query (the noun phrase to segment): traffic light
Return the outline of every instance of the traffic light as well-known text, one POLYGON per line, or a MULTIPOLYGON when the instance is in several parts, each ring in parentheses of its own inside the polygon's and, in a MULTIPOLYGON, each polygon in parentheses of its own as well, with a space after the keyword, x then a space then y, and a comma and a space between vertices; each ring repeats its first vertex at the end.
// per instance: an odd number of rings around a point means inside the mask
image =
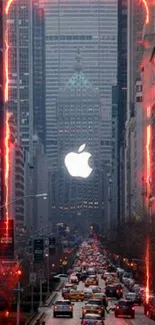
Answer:
POLYGON ((34 246, 33 244, 34 252, 34 262, 39 263, 43 261, 44 257, 44 240, 42 239, 34 239, 34 246))
POLYGON ((50 238, 49 239, 49 252, 50 254, 54 254, 56 250, 56 238, 54 237, 50 238))

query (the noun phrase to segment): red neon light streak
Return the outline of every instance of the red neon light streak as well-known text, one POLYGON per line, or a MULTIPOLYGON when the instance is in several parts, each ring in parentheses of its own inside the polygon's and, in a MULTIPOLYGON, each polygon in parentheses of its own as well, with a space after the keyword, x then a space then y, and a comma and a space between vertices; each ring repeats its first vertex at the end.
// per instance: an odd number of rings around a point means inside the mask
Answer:
POLYGON ((146 13, 145 24, 148 24, 150 20, 149 10, 149 6, 147 0, 142 0, 143 4, 145 8, 146 13))
POLYGON ((150 255, 150 242, 149 238, 147 238, 146 249, 145 263, 146 267, 146 294, 145 292, 146 303, 150 302, 149 301, 149 297, 150 283, 150 258, 149 253, 150 255))
MULTIPOLYGON (((151 174, 150 176, 151 166, 151 156, 150 151, 151 135, 151 126, 149 125, 147 126, 146 135, 146 171, 147 187, 149 193, 150 187, 150 178, 151 174)), ((150 118, 151 114, 151 108, 149 105, 147 108, 147 118, 150 118)))
POLYGON ((14 0, 8 0, 8 1, 5 8, 5 14, 8 15, 10 7, 14 0))
POLYGON ((5 131, 5 209, 6 227, 6 231, 8 234, 8 228, 9 210, 8 204, 9 202, 9 172, 10 168, 9 164, 10 152, 9 144, 10 134, 9 119, 11 115, 11 113, 7 112, 6 113, 5 131))
MULTIPOLYGON (((9 178, 10 164, 9 160, 10 156, 10 151, 9 144, 10 134, 9 119, 11 114, 10 113, 6 111, 5 116, 5 131, 4 146, 5 150, 4 165, 4 172, 5 192, 5 198, 4 202, 5 206, 6 229, 6 236, 8 236, 9 220, 9 178)), ((8 0, 5 9, 6 20, 6 24, 4 36, 4 42, 5 46, 4 53, 4 71, 5 75, 4 94, 4 101, 6 105, 8 101, 8 97, 9 77, 9 65, 8 59, 9 53, 8 34, 7 17, 11 5, 14 0, 8 0)), ((7 109, 7 107, 4 108, 7 109)))

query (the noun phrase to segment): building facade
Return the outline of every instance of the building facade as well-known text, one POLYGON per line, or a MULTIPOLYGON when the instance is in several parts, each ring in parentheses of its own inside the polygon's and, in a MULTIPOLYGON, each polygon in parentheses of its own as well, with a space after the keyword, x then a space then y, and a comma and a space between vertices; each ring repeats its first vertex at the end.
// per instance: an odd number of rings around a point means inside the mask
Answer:
POLYGON ((116 160, 118 169, 117 180, 118 186, 115 195, 117 198, 118 206, 117 213, 117 218, 118 224, 122 220, 125 214, 125 124, 126 120, 127 102, 127 22, 128 4, 128 0, 119 0, 118 3, 118 102, 117 125, 117 147, 118 151, 116 160))
POLYGON ((57 173, 53 173, 52 191, 53 195, 52 206, 52 220, 55 216, 55 220, 66 220, 67 223, 82 221, 85 226, 94 221, 99 222, 103 216, 103 208, 102 203, 103 199, 102 188, 103 171, 100 157, 101 143, 102 142, 100 130, 101 126, 100 113, 100 105, 99 92, 86 77, 77 58, 77 62, 75 67, 75 71, 63 88, 59 92, 56 105, 57 109, 57 140, 58 144, 57 167, 58 165, 57 173), (91 156, 89 163, 93 170, 89 177, 85 179, 78 177, 72 177, 69 173, 64 163, 65 156, 71 151, 74 152, 78 152, 79 147, 85 143, 85 147, 84 151, 90 152, 91 156))
MULTIPOLYGON (((53 2, 49 0, 40 1, 45 11, 45 50, 46 72, 46 150, 51 170, 51 174, 55 179, 58 174, 58 160, 59 144, 57 131, 58 127, 57 114, 57 107, 59 92, 69 80, 73 72, 73 68, 77 51, 81 53, 84 76, 90 81, 94 89, 98 89, 100 104, 100 118, 101 124, 100 131, 101 137, 99 162, 100 161, 102 171, 107 164, 111 164, 112 144, 111 138, 112 134, 112 86, 117 85, 117 23, 118 17, 117 12, 118 8, 116 0, 104 0, 100 2, 93 0, 90 2, 85 1, 59 0, 53 2)), ((83 143, 86 143, 88 139, 83 137, 83 143)), ((91 113, 88 111, 88 119, 91 118, 91 113)), ((52 190, 52 196, 56 196, 52 190)), ((55 181, 52 177, 52 182, 56 182, 55 181)), ((78 145, 75 143, 74 148, 78 145)))
MULTIPOLYGON (((14 117, 16 122, 17 128, 18 142, 21 138, 22 144, 25 150, 30 150, 31 148, 33 129, 33 74, 32 41, 32 1, 19 0, 21 1, 15 1, 11 3, 8 12, 5 16, 5 27, 8 31, 8 44, 9 48, 8 55, 8 69, 9 73, 8 77, 9 81, 8 88, 8 98, 7 107, 14 117)), ((5 5, 8 3, 5 1, 5 5)))
POLYGON ((118 180, 119 175, 118 170, 119 172, 119 153, 118 144, 119 146, 118 137, 118 131, 119 133, 118 126, 118 86, 114 86, 112 94, 113 94, 112 99, 113 97, 112 104, 112 157, 111 180, 111 184, 109 180, 109 186, 111 187, 110 192, 111 192, 108 198, 108 200, 110 200, 111 207, 110 220, 111 220, 110 224, 110 228, 116 228, 119 223, 118 213, 119 211, 118 205, 119 203, 119 178, 118 180))
POLYGON ((132 176, 131 172, 132 168, 131 163, 131 159, 130 159, 133 148, 130 147, 134 144, 131 141, 133 130, 133 120, 135 120, 135 105, 136 83, 137 77, 141 68, 142 59, 143 55, 143 37, 142 39, 143 31, 143 26, 145 22, 145 15, 146 17, 145 7, 143 1, 132 1, 128 0, 128 24, 127 29, 128 27, 127 42, 127 104, 125 132, 125 150, 124 154, 125 168, 124 167, 125 175, 125 200, 124 219, 127 220, 131 218, 131 198, 133 195, 131 186, 132 176))
POLYGON ((25 195, 29 197, 26 200, 26 216, 25 223, 28 230, 34 232, 34 233, 41 230, 42 234, 43 233, 48 231, 48 203, 49 198, 48 193, 48 168, 47 159, 46 155, 44 151, 44 147, 37 135, 33 137, 33 164, 31 167, 28 163, 28 159, 26 157, 25 174, 26 180, 25 191, 25 195), (45 196, 39 196, 45 193, 45 196), (38 193, 39 195, 37 198, 38 193))
POLYGON ((45 36, 44 32, 45 32, 44 9, 39 7, 39 0, 35 0, 33 3, 33 81, 34 79, 33 88, 33 121, 34 133, 38 134, 40 141, 45 145, 45 119, 46 114, 45 107, 45 36))
POLYGON ((143 107, 144 127, 143 134, 144 134, 143 139, 144 150, 143 157, 143 212, 144 217, 153 222, 153 218, 151 217, 155 215, 155 189, 154 185, 155 167, 154 142, 154 137, 155 129, 154 131, 155 122, 154 124, 155 108, 155 98, 154 94, 155 80, 155 52, 154 48, 155 34, 154 28, 155 12, 155 8, 154 3, 150 4, 149 13, 149 23, 144 26, 143 35, 143 40, 145 45, 143 57, 143 62, 141 76, 142 74, 142 95, 143 99, 142 103, 143 107))
POLYGON ((8 192, 9 202, 11 202, 12 203, 8 205, 8 209, 9 217, 15 220, 15 223, 16 227, 20 227, 24 226, 25 210, 25 204, 24 199, 25 191, 24 193, 25 188, 24 169, 24 150, 21 145, 21 144, 17 142, 17 129, 15 123, 15 121, 12 115, 8 118, 9 132, 10 136, 8 141, 9 151, 9 171, 8 188, 8 192))
POLYGON ((57 162, 56 163, 57 147, 56 101, 59 90, 67 82, 71 75, 77 50, 79 48, 82 56, 82 60, 85 74, 92 84, 99 89, 99 95, 101 100, 101 104, 102 138, 106 141, 102 145, 101 153, 105 162, 109 163, 111 156, 111 121, 112 99, 112 86, 117 83, 117 0, 104 0, 98 3, 94 0, 90 2, 84 1, 76 1, 68 0, 68 2, 63 0, 54 2, 47 0, 41 1, 45 11, 45 23, 46 75, 46 149, 48 156, 51 160, 52 168, 56 170, 57 162))

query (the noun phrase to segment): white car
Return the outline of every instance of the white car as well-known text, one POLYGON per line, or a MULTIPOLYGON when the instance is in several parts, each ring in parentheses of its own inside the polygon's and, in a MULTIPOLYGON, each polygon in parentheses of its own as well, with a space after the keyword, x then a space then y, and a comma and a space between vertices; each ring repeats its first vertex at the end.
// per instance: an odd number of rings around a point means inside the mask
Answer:
POLYGON ((75 275, 71 275, 70 278, 70 283, 74 284, 78 284, 79 282, 78 277, 75 275))
POLYGON ((92 289, 93 293, 101 293, 101 288, 99 286, 91 285, 90 284, 89 288, 92 289))
POLYGON ((66 274, 59 274, 53 277, 56 279, 60 279, 60 280, 65 282, 66 280, 68 283, 68 275, 66 274))
POLYGON ((91 298, 93 295, 93 290, 90 288, 85 288, 84 291, 84 297, 86 300, 91 298))
POLYGON ((69 301, 71 300, 59 300, 54 303, 53 312, 53 317, 56 318, 58 316, 70 316, 71 319, 73 316, 73 304, 69 301))

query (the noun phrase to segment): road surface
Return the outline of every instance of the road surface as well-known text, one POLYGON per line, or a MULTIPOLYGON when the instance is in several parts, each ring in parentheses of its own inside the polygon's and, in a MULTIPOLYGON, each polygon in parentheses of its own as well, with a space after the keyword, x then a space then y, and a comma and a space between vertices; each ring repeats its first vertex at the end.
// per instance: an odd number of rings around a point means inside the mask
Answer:
MULTIPOLYGON (((114 314, 115 313, 111 311, 106 317, 105 320, 105 325, 155 325, 155 321, 151 320, 145 316, 143 310, 143 306, 136 306, 135 309, 135 319, 125 318, 115 318, 114 314)), ((75 302, 74 307, 74 315, 72 319, 67 318, 69 317, 63 318, 53 318, 53 311, 52 307, 47 308, 45 311, 45 316, 44 320, 46 325, 80 325, 81 323, 81 318, 80 320, 81 314, 81 309, 84 304, 83 302, 75 302)), ((61 293, 60 291, 57 295, 56 300, 62 299, 61 293)), ((100 279, 100 286, 103 290, 104 286, 104 281, 100 279)), ((83 283, 80 283, 79 286, 80 289, 83 289, 84 285, 83 283)), ((115 304, 115 300, 110 300, 110 304, 113 305, 115 304)))

